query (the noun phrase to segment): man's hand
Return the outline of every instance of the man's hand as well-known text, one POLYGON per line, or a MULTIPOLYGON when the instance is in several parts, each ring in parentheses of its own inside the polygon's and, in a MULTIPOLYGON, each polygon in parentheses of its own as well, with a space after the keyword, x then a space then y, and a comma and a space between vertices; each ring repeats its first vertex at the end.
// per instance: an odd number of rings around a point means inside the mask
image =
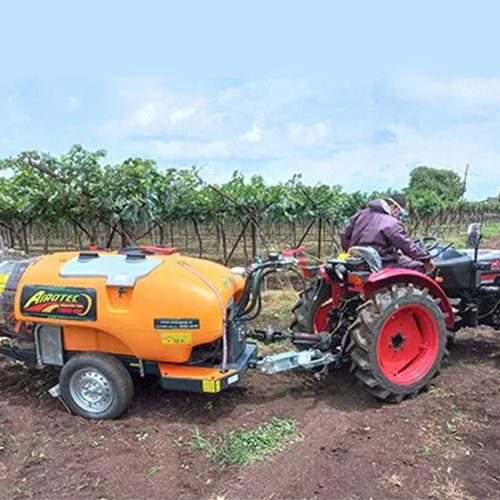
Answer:
POLYGON ((431 273, 436 269, 436 264, 431 260, 429 261, 424 263, 424 267, 426 272, 430 274, 431 273))

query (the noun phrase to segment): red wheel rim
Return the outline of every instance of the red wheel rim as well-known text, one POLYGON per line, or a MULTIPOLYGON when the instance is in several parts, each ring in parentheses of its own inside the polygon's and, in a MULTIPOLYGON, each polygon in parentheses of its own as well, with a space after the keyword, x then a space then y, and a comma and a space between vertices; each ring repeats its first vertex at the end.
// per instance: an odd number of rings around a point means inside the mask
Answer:
POLYGON ((332 331, 331 330, 330 312, 332 308, 332 301, 330 300, 321 305, 317 310, 314 316, 313 321, 314 333, 328 332, 332 331))
POLYGON ((434 363, 439 353, 439 326, 430 311, 422 306, 413 304, 403 306, 390 316, 383 324, 377 343, 377 355, 380 368, 384 376, 391 382, 398 385, 410 385, 417 382, 427 375, 434 363))

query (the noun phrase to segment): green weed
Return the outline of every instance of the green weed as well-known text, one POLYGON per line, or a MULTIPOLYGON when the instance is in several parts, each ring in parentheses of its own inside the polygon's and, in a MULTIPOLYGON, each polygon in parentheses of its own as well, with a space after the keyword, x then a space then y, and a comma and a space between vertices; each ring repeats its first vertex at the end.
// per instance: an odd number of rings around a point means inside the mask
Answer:
POLYGON ((146 473, 146 479, 148 479, 160 471, 160 467, 158 466, 153 466, 149 468, 146 473))
POLYGON ((212 438, 203 436, 197 428, 185 444, 192 450, 204 452, 213 462, 222 467, 233 465, 245 466, 257 462, 263 461, 268 457, 281 451, 285 445, 296 440, 298 423, 292 419, 274 417, 269 423, 247 431, 232 431, 218 437, 212 438))
POLYGON ((431 457, 433 455, 433 451, 432 450, 429 446, 425 445, 422 448, 422 455, 427 458, 431 457))
POLYGON ((10 429, 6 427, 4 427, 0 429, 0 452, 2 452, 6 447, 9 442, 14 442, 14 435, 10 429))
POLYGON ((446 422, 446 432, 449 434, 456 434, 458 429, 456 424, 453 419, 450 421, 446 422))

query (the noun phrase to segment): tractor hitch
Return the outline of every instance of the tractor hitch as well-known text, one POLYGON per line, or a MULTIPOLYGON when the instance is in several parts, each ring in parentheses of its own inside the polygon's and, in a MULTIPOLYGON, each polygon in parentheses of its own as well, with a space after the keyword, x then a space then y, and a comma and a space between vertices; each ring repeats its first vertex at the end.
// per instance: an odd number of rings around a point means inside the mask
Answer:
POLYGON ((287 371, 297 368, 302 368, 308 370, 319 368, 325 368, 322 372, 326 372, 326 367, 331 364, 339 362, 340 355, 329 352, 323 352, 317 349, 310 349, 303 351, 290 351, 269 355, 257 360, 256 367, 265 373, 270 374, 287 371))
POLYGON ((340 363, 341 354, 331 352, 331 334, 324 332, 320 334, 313 334, 276 331, 271 329, 263 330, 256 329, 247 333, 247 338, 251 338, 262 342, 268 344, 279 341, 289 341, 302 347, 309 346, 311 348, 298 351, 296 350, 273 354, 259 358, 253 366, 265 373, 270 374, 291 370, 297 368, 302 368, 308 370, 319 368, 324 368, 319 373, 326 373, 328 365, 340 363))
POLYGON ((331 348, 332 340, 332 335, 326 331, 318 334, 314 334, 291 332, 287 332, 275 330, 269 328, 268 330, 258 329, 247 332, 246 337, 268 344, 280 341, 288 341, 303 346, 311 346, 323 351, 327 351, 331 348))

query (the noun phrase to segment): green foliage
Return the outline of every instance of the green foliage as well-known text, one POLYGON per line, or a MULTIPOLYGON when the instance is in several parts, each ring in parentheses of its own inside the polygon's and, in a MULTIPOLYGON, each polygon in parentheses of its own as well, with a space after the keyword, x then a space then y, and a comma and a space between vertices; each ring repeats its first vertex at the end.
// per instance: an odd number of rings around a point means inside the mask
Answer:
MULTIPOLYGON (((0 226, 4 231, 9 231, 10 237, 27 246, 27 228, 34 223, 48 234, 63 223, 86 235, 87 240, 93 244, 109 245, 115 234, 121 235, 122 243, 133 243, 157 227, 170 222, 191 223, 198 233, 198 224, 211 223, 241 225, 251 215, 257 220, 274 223, 323 220, 333 226, 339 226, 371 199, 387 196, 391 191, 383 193, 344 192, 340 186, 323 184, 312 186, 304 185, 298 174, 287 181, 269 185, 262 176, 245 177, 241 172, 235 172, 229 180, 213 189, 201 180, 196 168, 182 169, 161 169, 152 159, 130 158, 118 164, 106 164, 106 150, 86 151, 81 145, 74 145, 65 156, 57 157, 32 151, 21 153, 17 157, 0 160, 0 171, 5 171, 7 176, 0 176, 0 226), (107 241, 97 241, 105 233, 107 241)), ((424 227, 423 218, 448 209, 485 213, 500 210, 500 205, 467 202, 462 200, 463 186, 458 175, 451 171, 419 166, 411 174, 408 193, 412 206, 414 226, 424 227)))
POLYGON ((185 444, 191 449, 204 452, 213 462, 222 467, 233 465, 245 466, 257 462, 263 461, 268 457, 279 452, 288 444, 296 440, 298 423, 292 419, 274 417, 269 423, 247 431, 232 431, 224 435, 212 439, 202 436, 197 428, 185 444))
POLYGON ((425 166, 421 166, 416 168, 411 172, 409 186, 407 192, 413 207, 421 211, 430 212, 444 208, 454 204, 458 204, 463 197, 464 193, 464 185, 459 175, 452 170, 440 169, 425 166))

